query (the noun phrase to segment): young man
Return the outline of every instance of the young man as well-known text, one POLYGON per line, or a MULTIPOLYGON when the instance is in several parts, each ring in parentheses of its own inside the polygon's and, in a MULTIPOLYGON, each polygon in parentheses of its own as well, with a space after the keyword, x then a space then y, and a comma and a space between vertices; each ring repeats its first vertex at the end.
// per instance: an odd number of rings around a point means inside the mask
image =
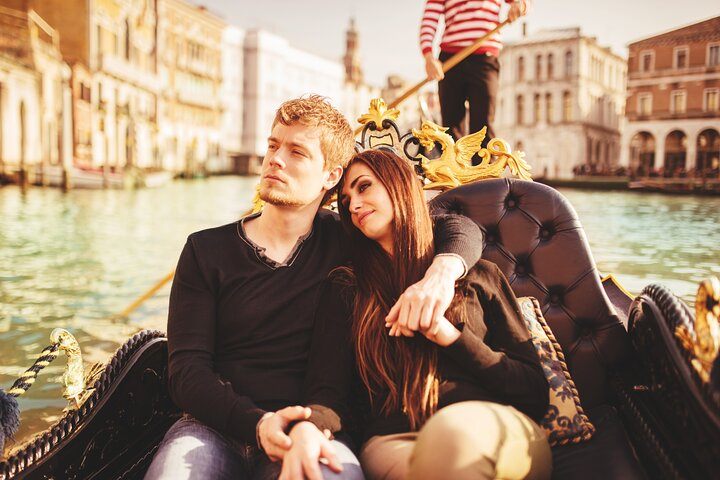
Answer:
MULTIPOLYGON (((145 478, 224 478, 243 479, 276 478, 280 472, 282 453, 291 446, 290 429, 294 422, 308 418, 310 411, 299 406, 313 327, 313 313, 319 299, 319 285, 331 269, 345 262, 340 224, 335 214, 318 208, 340 179, 344 166, 355 151, 353 133, 345 117, 319 96, 286 101, 277 111, 263 164, 259 196, 266 202, 262 212, 242 218, 237 222, 190 235, 178 262, 170 298, 168 326, 169 362, 169 388, 173 400, 187 414, 169 430, 145 478), (266 432, 273 432, 272 444, 258 445, 257 437, 266 432)), ((481 256, 482 236, 475 223, 462 217, 447 217, 438 222, 438 255, 423 280, 403 293, 392 313, 405 322, 442 315, 452 299, 455 280, 481 256)), ((309 475, 333 476, 342 470, 342 478, 363 478, 357 459, 341 441, 323 443, 321 457, 329 460, 329 465, 314 465, 309 475)))

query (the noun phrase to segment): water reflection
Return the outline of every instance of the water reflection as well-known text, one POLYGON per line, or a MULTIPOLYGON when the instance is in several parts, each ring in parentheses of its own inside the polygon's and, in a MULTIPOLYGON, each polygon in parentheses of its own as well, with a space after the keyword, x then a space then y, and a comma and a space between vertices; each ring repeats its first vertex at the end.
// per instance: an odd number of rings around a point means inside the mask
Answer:
MULTIPOLYGON (((222 177, 199 181, 177 181, 163 188, 134 191, 74 191, 66 195, 54 189, 34 188, 23 196, 14 186, 0 189, 0 386, 6 389, 34 360, 49 341, 49 331, 58 326, 69 329, 79 340, 86 362, 105 362, 121 343, 143 327, 165 329, 168 287, 163 289, 126 320, 114 316, 173 269, 187 235, 196 230, 233 221, 249 208, 257 178, 222 177)), ((681 197, 563 190, 583 221, 595 259, 602 273, 613 273, 629 291, 636 293, 650 282, 659 282, 691 301, 698 282, 710 274, 720 275, 718 256, 720 198, 681 197)), ((18 438, 22 439, 56 421, 64 404, 59 383, 65 359, 60 359, 43 374, 28 394, 20 398, 22 423, 18 438)))
MULTIPOLYGON (((177 181, 163 188, 132 191, 74 191, 66 195, 55 189, 34 188, 22 196, 16 187, 0 188, 0 384, 5 390, 34 361, 41 350, 49 344, 49 335, 54 327, 63 327, 72 332, 80 343, 86 362, 104 362, 131 335, 143 328, 165 329, 168 287, 146 303, 128 319, 119 319, 114 316, 173 269, 186 237, 190 232, 236 220, 250 205, 257 178, 224 177, 192 182, 177 181)), ((45 370, 31 390, 18 399, 23 413, 19 440, 57 420, 64 403, 59 382, 65 360, 60 358, 45 370)))
POLYGON ((649 283, 662 283, 689 302, 693 299, 699 282, 711 274, 720 275, 720 263, 718 243, 720 239, 720 224, 717 213, 720 209, 720 197, 695 197, 617 192, 591 192, 567 189, 562 191, 576 209, 586 231, 598 267, 602 272, 614 274, 628 290, 637 294, 649 283))

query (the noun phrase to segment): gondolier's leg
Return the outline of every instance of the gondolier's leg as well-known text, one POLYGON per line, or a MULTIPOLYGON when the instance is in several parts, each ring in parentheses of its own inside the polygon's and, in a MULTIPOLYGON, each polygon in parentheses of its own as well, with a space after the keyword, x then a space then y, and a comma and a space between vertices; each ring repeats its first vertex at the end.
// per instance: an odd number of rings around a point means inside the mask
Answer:
POLYGON ((166 479, 181 480, 179 479, 238 479, 249 478, 244 463, 235 446, 219 433, 190 416, 184 416, 169 429, 162 442, 145 476, 145 480, 166 479))

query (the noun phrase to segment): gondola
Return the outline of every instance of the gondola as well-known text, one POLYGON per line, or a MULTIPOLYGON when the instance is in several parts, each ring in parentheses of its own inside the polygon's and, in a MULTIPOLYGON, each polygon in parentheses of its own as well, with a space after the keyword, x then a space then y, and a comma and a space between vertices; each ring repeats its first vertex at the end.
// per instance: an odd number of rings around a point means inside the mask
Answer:
MULTIPOLYGON (((570 416, 557 409, 550 420, 556 478, 717 478, 720 461, 720 324, 720 283, 715 279, 701 283, 693 309, 664 287, 653 283, 633 298, 609 275, 601 275, 594 262, 585 233, 572 206, 556 189, 533 181, 523 155, 501 139, 493 139, 482 149, 483 130, 455 142, 445 129, 426 120, 421 127, 401 135, 396 123, 399 113, 377 98, 360 120, 362 127, 357 149, 392 147, 412 162, 427 186, 432 211, 461 213, 473 219, 484 231, 486 242, 483 257, 496 263, 508 278, 522 303, 523 314, 533 318, 540 333, 536 347, 549 350, 548 374, 566 375, 556 393, 576 410, 570 416), (480 165, 470 167, 470 157, 479 155, 480 165)), ((63 418, 0 463, 0 479, 59 479, 142 478, 166 430, 182 414, 167 394, 167 341, 162 331, 143 331, 128 340, 82 390, 70 394, 75 404, 63 418)))

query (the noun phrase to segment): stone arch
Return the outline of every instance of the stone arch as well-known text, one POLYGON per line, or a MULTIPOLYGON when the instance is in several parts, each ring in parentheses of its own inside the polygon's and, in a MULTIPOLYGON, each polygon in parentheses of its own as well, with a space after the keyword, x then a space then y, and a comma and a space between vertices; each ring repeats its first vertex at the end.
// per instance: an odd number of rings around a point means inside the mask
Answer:
POLYGON ((655 137, 649 132, 645 131, 641 131, 632 136, 630 143, 630 157, 629 164, 630 168, 636 170, 640 176, 648 176, 655 166, 655 160, 656 142, 655 137))
POLYGON ((720 134, 715 128, 706 128, 698 134, 696 143, 697 147, 696 160, 696 169, 699 174, 705 176, 717 176, 720 171, 720 134))
POLYGON ((687 151, 687 136, 682 130, 673 130, 666 135, 665 140, 665 155, 664 164, 665 176, 678 176, 686 169, 687 151))

